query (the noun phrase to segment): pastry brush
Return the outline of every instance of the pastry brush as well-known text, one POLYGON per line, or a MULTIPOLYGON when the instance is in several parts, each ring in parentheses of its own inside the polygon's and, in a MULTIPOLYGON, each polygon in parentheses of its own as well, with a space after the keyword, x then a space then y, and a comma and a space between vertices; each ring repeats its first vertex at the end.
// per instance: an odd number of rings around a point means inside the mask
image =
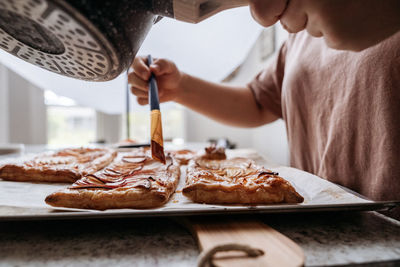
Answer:
MULTIPOLYGON (((148 95, 151 113, 151 150, 153 159, 157 160, 165 164, 165 158, 163 142, 162 125, 160 107, 159 103, 158 88, 155 76, 152 72, 149 81, 149 88, 148 95)), ((148 66, 150 66, 153 62, 151 55, 148 55, 148 66)))

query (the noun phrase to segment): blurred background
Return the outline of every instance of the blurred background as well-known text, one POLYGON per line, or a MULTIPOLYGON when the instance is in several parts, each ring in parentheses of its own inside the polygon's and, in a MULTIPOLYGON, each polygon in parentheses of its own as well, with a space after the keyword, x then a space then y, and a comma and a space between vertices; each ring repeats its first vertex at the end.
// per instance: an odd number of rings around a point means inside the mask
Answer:
MULTIPOLYGON (((116 143, 128 137, 127 120, 129 120, 129 137, 140 142, 149 142, 149 107, 139 106, 133 96, 127 94, 127 86, 126 75, 122 75, 113 81, 101 83, 86 82, 59 76, 29 64, 0 50, 0 144, 19 143, 34 145, 39 144, 46 144, 53 148, 74 145, 85 145, 98 142, 107 143, 116 143), (129 102, 129 112, 126 111, 129 102)), ((247 7, 226 11, 195 25, 164 18, 154 26, 144 42, 138 54, 143 55, 151 54, 155 57, 161 57, 173 60, 182 71, 211 81, 245 85, 261 70, 267 65, 288 35, 279 25, 265 29, 254 22, 247 7)), ((282 120, 257 128, 237 128, 225 126, 174 103, 163 103, 161 107, 163 119, 164 138, 169 141, 181 144, 187 142, 205 142, 210 139, 227 138, 239 148, 253 148, 274 162, 287 165, 289 156, 285 126, 282 120)))

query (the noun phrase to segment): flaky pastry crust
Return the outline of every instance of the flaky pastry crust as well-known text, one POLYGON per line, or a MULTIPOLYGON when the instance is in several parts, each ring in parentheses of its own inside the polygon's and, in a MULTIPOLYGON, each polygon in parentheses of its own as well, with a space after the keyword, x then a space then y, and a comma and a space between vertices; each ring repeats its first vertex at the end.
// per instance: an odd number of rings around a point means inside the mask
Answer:
POLYGON ((112 162, 116 155, 114 150, 102 148, 70 148, 68 149, 64 149, 57 152, 40 154, 29 160, 18 163, 7 164, 0 166, 0 178, 4 180, 17 181, 50 182, 74 182, 83 176, 97 171, 103 168, 112 162))
POLYGON ((95 209, 99 210, 125 208, 156 208, 166 203, 175 191, 179 180, 180 173, 180 169, 178 165, 173 163, 170 157, 167 157, 167 164, 163 164, 153 159, 145 152, 141 155, 136 149, 134 153, 120 153, 110 166, 92 175, 88 175, 79 180, 68 188, 48 195, 45 200, 47 204, 58 207, 63 207, 87 209, 95 209))
POLYGON ((253 160, 242 158, 237 158, 222 160, 215 160, 204 158, 200 158, 190 161, 187 171, 186 185, 182 191, 183 195, 195 202, 213 204, 260 204, 283 203, 300 203, 304 200, 302 196, 298 194, 291 184, 276 173, 255 164, 253 160))
POLYGON ((176 163, 180 165, 187 165, 191 159, 195 158, 198 154, 197 151, 190 150, 186 149, 181 149, 183 150, 179 150, 169 151, 167 152, 169 156, 171 156, 176 163))

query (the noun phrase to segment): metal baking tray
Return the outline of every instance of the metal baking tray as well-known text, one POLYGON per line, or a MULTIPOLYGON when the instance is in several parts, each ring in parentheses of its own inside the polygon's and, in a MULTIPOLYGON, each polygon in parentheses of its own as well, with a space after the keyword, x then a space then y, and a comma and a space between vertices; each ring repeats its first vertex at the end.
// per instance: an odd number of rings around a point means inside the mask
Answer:
POLYGON ((381 201, 379 202, 353 204, 337 204, 315 205, 300 206, 292 205, 273 205, 266 207, 226 207, 198 210, 185 209, 177 210, 111 210, 94 212, 90 211, 66 211, 50 209, 21 208, 17 207, 0 207, 0 221, 52 220, 89 219, 120 218, 145 217, 168 217, 185 216, 208 215, 219 215, 250 214, 296 213, 309 212, 344 211, 378 211, 389 210, 400 205, 400 202, 392 201, 381 201))
POLYGON ((253 151, 239 151, 230 156, 244 156, 252 158, 258 163, 280 173, 281 176, 288 180, 305 199, 304 203, 298 204, 282 204, 249 206, 237 205, 211 205, 194 203, 182 195, 181 191, 185 181, 185 167, 182 167, 182 176, 177 191, 165 206, 154 209, 124 209, 100 211, 59 208, 54 208, 45 204, 44 200, 47 195, 57 190, 65 188, 68 184, 49 184, 0 181, 0 221, 43 220, 85 219, 108 218, 141 217, 182 216, 228 214, 290 213, 333 211, 359 211, 388 210, 400 205, 400 201, 372 201, 348 189, 332 183, 309 173, 294 168, 279 166, 272 166, 260 156, 253 151))

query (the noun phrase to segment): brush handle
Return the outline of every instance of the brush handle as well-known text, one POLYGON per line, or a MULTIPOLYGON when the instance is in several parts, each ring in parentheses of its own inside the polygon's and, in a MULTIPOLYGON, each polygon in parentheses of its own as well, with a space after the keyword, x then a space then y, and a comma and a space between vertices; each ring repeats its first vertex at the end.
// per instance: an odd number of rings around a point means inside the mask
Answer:
MULTIPOLYGON (((158 89, 157 82, 154 74, 152 72, 149 81, 149 92, 148 99, 149 97, 150 110, 160 110, 159 102, 158 89)), ((150 55, 148 55, 147 62, 148 66, 150 66, 153 62, 152 56, 150 55)))

